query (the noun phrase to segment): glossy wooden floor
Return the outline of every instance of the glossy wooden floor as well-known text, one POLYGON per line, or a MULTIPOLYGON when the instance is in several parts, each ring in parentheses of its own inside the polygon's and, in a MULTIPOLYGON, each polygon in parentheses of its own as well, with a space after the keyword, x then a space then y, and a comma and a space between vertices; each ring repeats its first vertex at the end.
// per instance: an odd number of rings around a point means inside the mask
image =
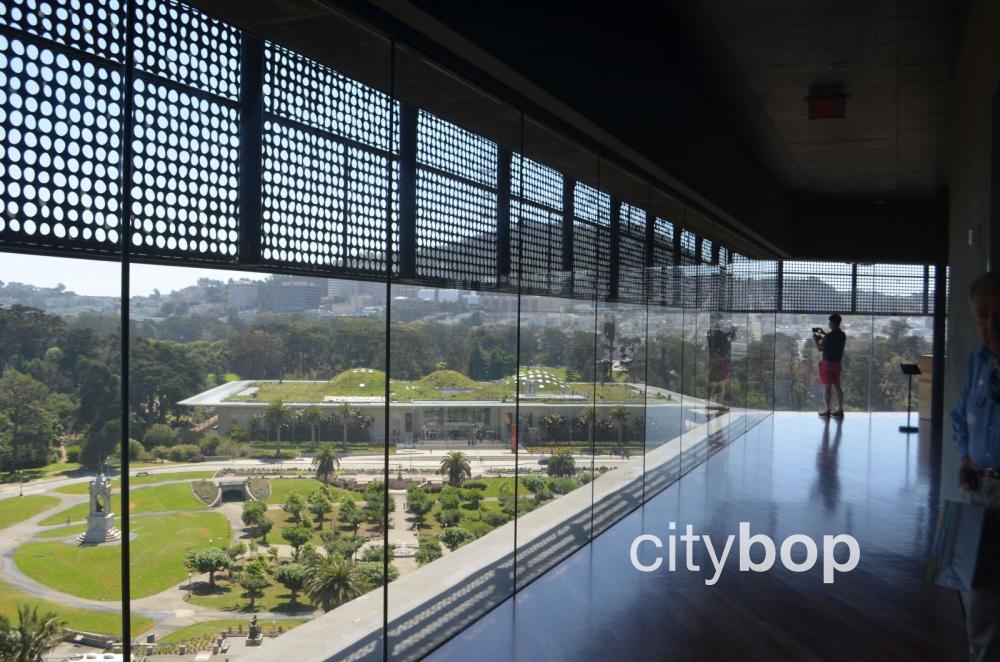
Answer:
MULTIPOLYGON (((778 414, 719 452, 662 493, 430 655, 433 661, 642 660, 960 660, 965 656, 962 617, 956 593, 922 582, 925 560, 937 513, 939 455, 925 439, 898 433, 900 415, 849 415, 843 423, 824 423, 813 414, 778 414), (705 586, 705 574, 682 571, 684 556, 678 551, 678 572, 637 573, 627 557, 632 539, 643 532, 667 538, 667 521, 694 525, 695 533, 709 533, 718 539, 738 532, 739 521, 749 522, 752 532, 765 532, 778 542, 795 532, 821 540, 823 534, 851 533, 861 544, 861 561, 856 571, 839 575, 833 585, 823 585, 821 565, 805 573, 792 573, 779 566, 767 573, 739 573, 735 548, 717 585, 705 586)), ((698 557, 703 570, 711 565, 704 553, 698 557)))

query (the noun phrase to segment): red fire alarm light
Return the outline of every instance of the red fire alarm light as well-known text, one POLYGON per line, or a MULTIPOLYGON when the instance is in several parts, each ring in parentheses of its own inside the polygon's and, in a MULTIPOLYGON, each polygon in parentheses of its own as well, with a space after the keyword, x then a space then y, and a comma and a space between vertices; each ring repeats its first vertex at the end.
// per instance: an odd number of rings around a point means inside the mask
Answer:
POLYGON ((836 119, 841 119, 846 117, 846 107, 847 95, 819 95, 807 97, 808 107, 808 120, 836 119))

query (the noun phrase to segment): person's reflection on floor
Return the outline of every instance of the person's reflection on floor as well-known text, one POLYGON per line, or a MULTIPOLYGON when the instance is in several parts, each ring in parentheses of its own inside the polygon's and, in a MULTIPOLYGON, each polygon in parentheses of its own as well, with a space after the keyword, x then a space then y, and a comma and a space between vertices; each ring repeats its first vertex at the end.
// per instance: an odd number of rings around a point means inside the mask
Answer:
POLYGON ((830 437, 831 419, 825 419, 822 434, 821 443, 817 451, 816 463, 817 477, 812 494, 813 500, 821 501, 827 513, 834 513, 839 502, 841 489, 838 464, 838 453, 842 435, 842 419, 833 419, 834 430, 832 443, 830 437))

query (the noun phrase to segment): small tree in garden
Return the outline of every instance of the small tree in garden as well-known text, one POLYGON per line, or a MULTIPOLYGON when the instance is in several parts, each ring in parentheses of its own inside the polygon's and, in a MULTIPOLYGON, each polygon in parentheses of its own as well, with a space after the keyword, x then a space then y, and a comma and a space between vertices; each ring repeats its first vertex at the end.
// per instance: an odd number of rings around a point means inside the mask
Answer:
POLYGON ((245 572, 238 576, 237 582, 244 590, 250 601, 249 606, 251 610, 255 608, 255 600, 263 595, 263 589, 268 585, 268 581, 264 576, 245 572))
POLYGON ((291 602, 296 604, 298 593, 304 589, 305 584, 308 573, 308 569, 305 565, 298 563, 288 563, 278 567, 275 573, 275 579, 291 592, 291 602))
POLYGON ((230 569, 234 563, 227 550, 213 547, 203 549, 188 551, 185 560, 185 565, 190 571, 200 573, 208 573, 210 586, 215 588, 215 572, 230 569))
POLYGON ((321 480, 328 485, 330 476, 340 467, 340 460, 334 448, 331 444, 323 444, 316 453, 313 459, 313 465, 316 470, 317 479, 321 480))
POLYGON ((306 507, 306 501, 298 491, 294 490, 288 494, 285 502, 282 506, 283 510, 291 515, 296 525, 300 525, 302 518, 302 514, 306 507))
POLYGON ((441 537, 441 541, 452 551, 475 539, 475 535, 467 530, 460 527, 455 527, 445 530, 441 537))
POLYGON ((441 460, 440 467, 440 473, 448 476, 449 485, 457 487, 461 485, 462 481, 466 478, 471 478, 471 466, 467 457, 462 451, 451 451, 441 460))
POLYGON ((312 533, 308 528, 298 526, 285 528, 281 532, 282 537, 293 549, 293 560, 298 561, 301 547, 311 539, 312 533))
POLYGON ((434 501, 425 490, 415 485, 411 485, 407 491, 406 507, 408 512, 414 515, 415 524, 415 528, 421 527, 427 514, 431 511, 434 501))
POLYGON ((325 517, 333 508, 333 500, 329 492, 329 489, 325 487, 314 490, 309 496, 308 505, 309 511, 315 516, 317 523, 317 528, 322 529, 325 517))
POLYGON ((339 520, 343 525, 351 527, 352 531, 356 536, 359 526, 365 518, 353 500, 347 499, 341 506, 338 515, 339 520))
POLYGON ((440 543, 436 537, 422 537, 419 541, 418 549, 415 557, 419 565, 425 565, 441 557, 442 553, 440 543))
POLYGON ((569 477, 575 475, 576 471, 575 460, 569 452, 558 452, 549 457, 547 468, 547 472, 549 476, 558 477, 569 477))

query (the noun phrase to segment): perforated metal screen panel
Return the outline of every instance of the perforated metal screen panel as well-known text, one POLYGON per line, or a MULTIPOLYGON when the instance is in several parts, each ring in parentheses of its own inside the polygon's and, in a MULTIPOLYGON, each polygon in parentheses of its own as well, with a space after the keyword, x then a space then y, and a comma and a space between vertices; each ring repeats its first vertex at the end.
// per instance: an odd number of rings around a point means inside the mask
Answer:
POLYGON ((0 24, 84 53, 119 64, 124 62, 124 44, 125 4, 119 0, 107 2, 88 0, 77 0, 68 8, 65 3, 37 0, 4 0, 0 5, 0 24))
POLYGON ((877 265, 857 265, 856 302, 857 312, 880 314, 895 314, 908 313, 919 315, 926 313, 927 300, 925 286, 926 267, 919 265, 901 265, 879 264, 877 265))
POLYGON ((628 302, 640 302, 644 301, 645 277, 645 237, 646 211, 628 203, 622 203, 619 212, 619 299, 628 302))
POLYGON ((398 133, 393 120, 398 114, 385 94, 351 79, 328 67, 269 42, 266 49, 266 73, 264 87, 265 112, 280 118, 308 126, 345 141, 358 143, 378 151, 398 152, 398 133))
MULTIPOLYGON (((0 241, 35 246, 114 251, 121 227, 121 150, 123 111, 122 66, 33 39, 32 35, 0 35, 0 170, 0 241)), ((0 17, 7 25, 33 27, 33 31, 94 52, 114 52, 102 37, 83 34, 73 22, 54 24, 50 11, 35 11, 3 2, 0 17)), ((98 8, 87 4, 87 9, 97 14, 98 8)))
MULTIPOLYGON (((240 62, 247 35, 179 1, 135 0, 135 39, 126 49, 124 2, 0 0, 0 244, 49 251, 117 253, 126 213, 131 219, 130 246, 139 259, 207 260, 376 278, 399 272, 400 249, 409 250, 411 275, 430 284, 461 283, 483 288, 517 282, 529 293, 608 298, 611 294, 611 197, 591 186, 574 183, 572 200, 564 200, 563 174, 515 153, 510 160, 509 246, 500 246, 500 210, 501 152, 495 143, 421 110, 416 115, 415 153, 408 154, 406 190, 414 193, 413 244, 400 246, 401 110, 385 94, 276 44, 264 43, 262 59, 240 62), (262 99, 263 120, 257 125, 241 115, 242 104, 262 99), (259 217, 241 218, 243 202, 255 192, 259 175, 259 217), (260 96, 239 88, 242 80, 262 65, 260 96), (126 94, 133 101, 132 142, 124 144, 126 94), (244 154, 260 140, 260 163, 239 163, 244 154), (132 86, 125 91, 124 63, 128 53, 135 65, 132 86), (497 268, 509 258, 511 280, 501 280, 497 268), (121 183, 125 158, 133 166, 130 182, 121 183), (563 255, 573 251, 572 272, 563 272, 563 255), (569 202, 573 204, 572 228, 562 228, 569 202)), ((652 267, 646 265, 645 211, 626 201, 618 207, 617 299, 751 312, 788 311, 916 315, 931 313, 937 281, 930 269, 917 265, 862 265, 752 260, 730 251, 720 236, 707 241, 661 217, 653 220, 652 267)))
POLYGON ((593 294, 600 299, 608 297, 608 267, 610 255, 610 196, 590 186, 577 182, 574 188, 574 225, 573 286, 574 294, 585 296, 593 294))
POLYGON ((387 228, 398 210, 395 154, 398 150, 398 133, 393 129, 395 114, 387 96, 310 60, 269 42, 265 51, 266 69, 263 89, 266 120, 264 127, 262 176, 262 256, 266 263, 322 267, 345 273, 382 275, 386 274, 387 228), (392 195, 391 218, 387 219, 387 198, 392 195))
POLYGON ((237 220, 238 171, 238 110, 235 104, 198 95, 152 80, 137 77, 133 90, 135 109, 135 137, 133 147, 132 208, 132 244, 139 253, 180 253, 199 260, 214 256, 236 257, 238 241, 237 220))
POLYGON ((561 277, 562 252, 563 177, 555 170, 514 153, 511 160, 511 261, 513 275, 520 278, 519 283, 522 292, 545 294, 558 294, 563 286, 561 277))

